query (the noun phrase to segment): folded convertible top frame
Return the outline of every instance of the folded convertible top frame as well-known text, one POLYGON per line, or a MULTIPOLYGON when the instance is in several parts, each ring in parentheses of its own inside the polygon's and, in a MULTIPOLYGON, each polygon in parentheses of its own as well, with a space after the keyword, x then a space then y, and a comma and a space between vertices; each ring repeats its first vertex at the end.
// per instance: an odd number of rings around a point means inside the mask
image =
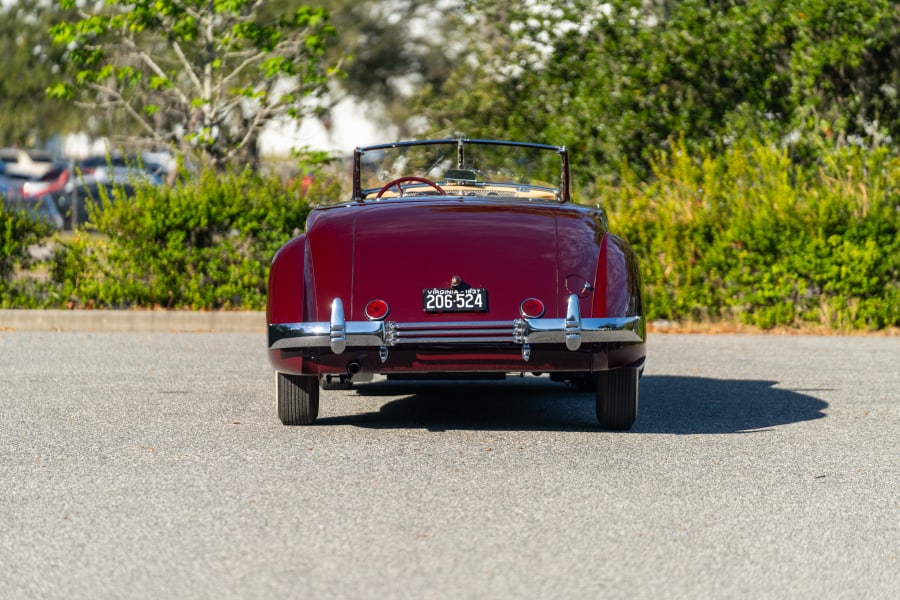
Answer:
POLYGON ((571 187, 570 168, 568 151, 566 147, 532 143, 469 138, 450 138, 435 140, 419 140, 376 145, 365 147, 357 147, 354 151, 352 176, 353 180, 352 199, 357 202, 363 202, 363 191, 361 187, 361 158, 367 152, 393 148, 423 145, 446 144, 457 144, 457 167, 461 168, 465 162, 464 149, 465 144, 476 144, 500 146, 511 146, 554 151, 560 155, 561 163, 559 198, 558 202, 562 204, 571 201, 571 187))

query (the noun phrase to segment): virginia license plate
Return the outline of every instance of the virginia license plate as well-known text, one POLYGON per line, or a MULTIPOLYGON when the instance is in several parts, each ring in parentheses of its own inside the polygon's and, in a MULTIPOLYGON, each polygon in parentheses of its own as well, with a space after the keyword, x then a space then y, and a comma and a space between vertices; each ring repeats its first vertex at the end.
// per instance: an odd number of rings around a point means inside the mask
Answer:
POLYGON ((439 288, 425 288, 423 292, 423 309, 427 312, 484 312, 488 310, 488 303, 487 290, 483 288, 470 288, 462 290, 439 288))

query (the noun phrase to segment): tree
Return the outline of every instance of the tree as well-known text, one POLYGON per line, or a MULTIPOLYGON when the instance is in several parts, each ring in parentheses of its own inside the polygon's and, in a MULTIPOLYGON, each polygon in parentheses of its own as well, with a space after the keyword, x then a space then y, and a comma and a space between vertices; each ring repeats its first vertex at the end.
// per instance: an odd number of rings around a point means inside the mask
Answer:
MULTIPOLYGON (((462 49, 459 37, 462 0, 318 0, 329 12, 331 21, 340 33, 326 52, 326 60, 341 61, 343 76, 332 81, 320 115, 325 123, 332 119, 331 108, 351 97, 369 119, 398 132, 401 137, 411 136, 419 127, 420 115, 416 112, 412 99, 421 87, 442 85, 451 72, 462 49)), ((269 0, 266 10, 289 10, 304 0, 269 0)))
POLYGON ((444 85, 424 89, 417 103, 435 131, 457 130, 472 135, 529 139, 567 145, 577 151, 576 182, 589 189, 597 176, 614 177, 625 162, 645 176, 657 152, 675 138, 683 139, 688 149, 720 151, 739 137, 759 137, 795 145, 794 157, 814 157, 816 144, 854 140, 872 143, 900 135, 900 107, 897 90, 898 3, 887 0, 797 0, 789 3, 766 0, 559 0, 514 4, 498 0, 467 0, 471 60, 460 61, 444 85))
POLYGON ((121 145, 170 146, 184 154, 194 154, 203 162, 217 169, 230 164, 258 166, 258 137, 266 126, 283 118, 300 120, 316 110, 311 100, 326 90, 328 79, 338 71, 338 65, 322 61, 334 32, 325 9, 300 5, 290 12, 272 12, 263 0, 108 0, 102 5, 79 7, 74 0, 59 0, 71 18, 52 27, 54 43, 68 47, 67 55, 73 67, 66 80, 58 82, 47 91, 54 97, 73 100, 107 118, 121 145))
POLYGON ((341 78, 334 87, 332 97, 335 103, 349 96, 365 104, 370 110, 369 117, 396 128, 402 138, 414 134, 418 117, 412 99, 422 86, 441 86, 452 71, 461 49, 456 35, 460 25, 460 0, 324 0, 341 35, 330 51, 335 56, 346 56, 343 66, 346 77, 341 78))
POLYGON ((0 145, 34 146, 46 141, 54 134, 70 129, 77 121, 76 110, 58 106, 57 102, 47 97, 44 91, 52 82, 64 63, 63 56, 64 48, 52 47, 47 31, 53 22, 58 19, 59 9, 39 0, 17 0, 13 3, 0 5, 0 52, 4 59, 0 61, 0 145))

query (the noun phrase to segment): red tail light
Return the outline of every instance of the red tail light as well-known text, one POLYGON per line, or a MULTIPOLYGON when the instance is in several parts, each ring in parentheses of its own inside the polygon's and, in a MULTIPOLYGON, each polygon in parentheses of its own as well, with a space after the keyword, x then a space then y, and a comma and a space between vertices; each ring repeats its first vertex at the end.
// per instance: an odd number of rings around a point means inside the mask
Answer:
POLYGON ((544 304, 541 300, 534 298, 528 298, 523 301, 520 306, 520 312, 523 317, 530 318, 539 318, 544 314, 545 310, 544 304))
POLYGON ((384 300, 376 299, 369 302, 366 306, 365 311, 366 317, 370 320, 383 320, 388 314, 390 309, 387 303, 384 300))

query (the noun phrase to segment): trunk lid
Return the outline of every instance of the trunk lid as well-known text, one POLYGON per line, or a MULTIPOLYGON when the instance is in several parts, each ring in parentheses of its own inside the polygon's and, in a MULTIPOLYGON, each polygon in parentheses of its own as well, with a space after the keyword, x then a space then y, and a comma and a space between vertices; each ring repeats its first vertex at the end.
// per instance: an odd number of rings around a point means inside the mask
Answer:
POLYGON ((385 300, 391 308, 389 319, 399 321, 442 320, 511 320, 519 317, 519 306, 526 297, 538 297, 545 303, 548 315, 557 312, 559 274, 557 270, 557 239, 553 206, 435 199, 428 201, 413 201, 369 207, 359 212, 354 222, 350 320, 364 319, 364 306, 375 297, 385 300), (487 289, 488 308, 487 312, 447 313, 425 313, 423 306, 423 290, 430 288, 450 289, 452 277, 461 278, 463 286, 487 289))

